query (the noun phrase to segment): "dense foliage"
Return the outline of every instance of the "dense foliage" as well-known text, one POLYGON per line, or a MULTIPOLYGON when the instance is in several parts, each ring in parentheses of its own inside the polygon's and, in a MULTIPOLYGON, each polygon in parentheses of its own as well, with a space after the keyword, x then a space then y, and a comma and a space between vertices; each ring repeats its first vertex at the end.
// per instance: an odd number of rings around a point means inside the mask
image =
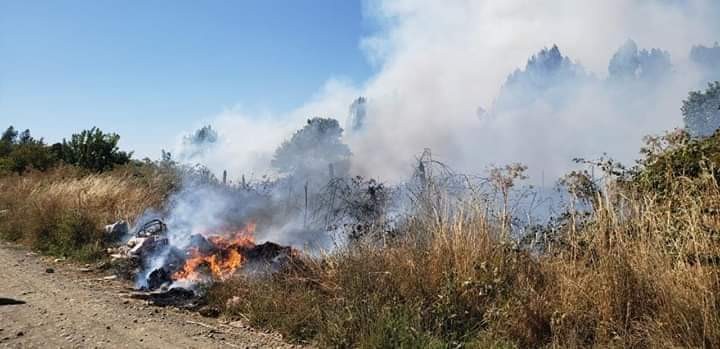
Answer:
POLYGON ((608 70, 610 79, 623 81, 636 79, 647 80, 655 80, 671 72, 672 65, 669 52, 660 49, 654 48, 650 50, 644 49, 639 49, 636 43, 632 40, 628 40, 613 56, 609 63, 608 70))
POLYGON ((642 150, 644 156, 639 165, 631 174, 633 183, 640 186, 644 191, 650 191, 662 196, 670 192, 672 187, 679 185, 678 180, 683 178, 691 180, 706 175, 711 176, 720 182, 720 132, 705 138, 693 138, 685 130, 676 130, 661 136, 646 137, 646 145, 642 150))
POLYGON ((0 137, 0 173, 7 172, 23 173, 27 169, 31 168, 41 170, 46 170, 51 167, 57 162, 57 158, 44 143, 42 139, 34 139, 31 135, 29 129, 19 133, 14 127, 10 126, 0 137))
POLYGON ((119 150, 118 144, 120 136, 113 133, 105 133, 94 127, 71 136, 70 140, 64 140, 60 143, 49 145, 45 144, 43 139, 34 139, 29 130, 19 132, 11 125, 0 137, 0 172, 12 172, 20 174, 30 169, 44 171, 63 163, 75 166, 95 172, 107 171, 118 165, 126 164, 130 161, 132 153, 119 150))
POLYGON ((720 82, 717 81, 708 85, 707 90, 690 92, 688 99, 683 101, 682 112, 686 130, 694 137, 707 137, 713 134, 720 126, 720 82))
POLYGON ((329 118, 313 118, 308 120, 306 125, 301 129, 295 132, 290 139, 282 143, 275 152, 272 164, 280 173, 293 174, 303 177, 319 173, 327 173, 329 166, 334 166, 338 171, 344 167, 351 153, 349 147, 342 142, 341 138, 343 130, 337 120, 329 118))
POLYGON ((99 172, 111 169, 115 166, 128 163, 132 154, 119 150, 118 144, 120 136, 113 133, 105 133, 95 127, 89 130, 84 130, 80 133, 72 135, 69 141, 65 140, 58 146, 54 144, 53 149, 56 153, 65 163, 74 165, 94 171, 99 172))

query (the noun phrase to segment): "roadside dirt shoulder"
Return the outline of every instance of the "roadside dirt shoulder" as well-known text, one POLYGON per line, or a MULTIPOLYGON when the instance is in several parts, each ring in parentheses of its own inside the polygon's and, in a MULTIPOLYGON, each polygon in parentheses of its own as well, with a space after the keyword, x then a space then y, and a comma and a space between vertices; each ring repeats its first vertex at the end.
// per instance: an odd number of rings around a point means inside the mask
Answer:
POLYGON ((238 322, 227 323, 220 320, 204 318, 197 314, 177 309, 148 306, 144 301, 124 297, 130 290, 127 281, 107 279, 106 275, 85 271, 75 265, 55 262, 50 258, 38 256, 14 245, 0 242, 0 347, 19 348, 185 348, 289 348, 298 347, 284 343, 279 336, 254 330, 238 322), (25 303, 11 304, 13 300, 25 303))

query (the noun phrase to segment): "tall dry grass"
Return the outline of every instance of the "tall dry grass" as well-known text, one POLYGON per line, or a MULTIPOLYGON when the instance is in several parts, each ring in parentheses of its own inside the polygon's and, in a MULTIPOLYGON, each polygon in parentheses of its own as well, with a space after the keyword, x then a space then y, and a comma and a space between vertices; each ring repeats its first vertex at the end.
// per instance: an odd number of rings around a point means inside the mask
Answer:
POLYGON ((122 168, 115 171, 101 174, 88 174, 74 167, 64 166, 44 172, 31 172, 21 176, 11 175, 0 177, 0 234, 3 238, 24 243, 39 251, 51 254, 88 259, 100 257, 105 240, 103 230, 104 225, 123 219, 130 222, 148 207, 159 207, 165 199, 168 189, 168 179, 161 174, 139 173, 129 168, 122 168))
POLYGON ((266 277, 248 277, 216 285, 210 290, 209 298, 229 315, 244 318, 257 326, 272 328, 295 340, 316 342, 323 346, 342 347, 508 347, 525 348, 548 347, 599 347, 638 348, 683 347, 720 348, 720 242, 718 238, 720 192, 713 178, 690 180, 678 178, 672 194, 661 200, 651 193, 625 189, 612 196, 598 197, 592 216, 581 226, 558 233, 557 242, 541 253, 525 252, 501 236, 479 208, 458 218, 442 220, 418 218, 403 239, 381 246, 374 244, 358 244, 325 256, 300 258, 282 272, 266 277))

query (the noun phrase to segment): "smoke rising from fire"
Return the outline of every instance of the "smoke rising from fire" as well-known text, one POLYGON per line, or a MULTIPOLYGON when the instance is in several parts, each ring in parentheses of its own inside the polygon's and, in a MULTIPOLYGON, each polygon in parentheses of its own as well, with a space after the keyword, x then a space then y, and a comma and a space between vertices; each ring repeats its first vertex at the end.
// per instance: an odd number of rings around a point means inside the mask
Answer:
POLYGON ((143 288, 150 287, 149 282, 152 273, 162 269, 178 273, 175 269, 180 254, 193 263, 189 269, 173 275, 186 282, 185 286, 190 286, 201 278, 192 269, 207 261, 215 275, 231 274, 244 262, 237 249, 269 241, 282 245, 301 248, 308 252, 320 249, 328 249, 334 238, 327 231, 326 226, 317 221, 302 205, 303 191, 298 191, 291 179, 279 180, 265 183, 255 183, 252 187, 230 186, 220 183, 204 170, 181 166, 177 169, 182 179, 179 189, 171 195, 161 210, 149 210, 136 220, 137 226, 132 229, 127 239, 137 235, 146 223, 156 219, 164 222, 166 230, 159 234, 160 240, 152 240, 141 254, 141 265, 136 280, 137 286, 143 288), (214 259, 219 257, 209 254, 205 255, 197 253, 209 241, 213 242, 215 246, 232 255, 226 255, 227 260, 214 259))
POLYGON ((499 164, 519 161, 529 165, 531 177, 538 182, 541 171, 548 178, 555 178, 569 168, 573 157, 597 157, 605 152, 625 162, 635 158, 644 135, 682 126, 679 107, 689 90, 702 88, 708 76, 689 59, 692 46, 698 44, 710 46, 720 38, 720 3, 710 0, 604 0, 588 1, 556 0, 530 3, 517 0, 461 1, 376 1, 365 2, 366 19, 379 25, 380 30, 359 42, 378 72, 359 87, 333 78, 306 104, 284 115, 259 115, 241 108, 225 112, 210 122, 220 135, 219 146, 194 159, 219 172, 226 168, 232 175, 269 173, 273 150, 312 116, 333 117, 344 123, 351 103, 359 96, 367 97, 365 130, 345 137, 353 153, 351 172, 390 181, 406 178, 416 157, 425 148, 432 148, 433 154, 460 171, 481 172, 491 163, 499 164), (495 103, 501 96, 508 77, 517 69, 525 70, 528 59, 544 48, 551 49, 556 43, 561 54, 583 69, 585 77, 562 76, 551 82, 552 94, 544 87, 519 90, 515 106, 512 98, 499 109, 495 103), (608 66, 612 57, 630 39, 635 41, 640 50, 658 48, 668 52, 672 65, 663 77, 612 83, 608 77, 608 66))
MULTIPOLYGON (((309 118, 335 118, 346 130, 340 142, 319 143, 350 148, 349 174, 375 178, 384 182, 402 182, 411 176, 419 154, 429 147, 435 157, 462 173, 483 173, 490 164, 524 163, 528 166, 531 183, 549 186, 573 166, 573 157, 596 158, 605 154, 629 164, 637 157, 643 136, 682 126, 681 103, 690 90, 702 89, 708 80, 720 78, 720 47, 712 45, 720 39, 720 3, 713 0, 552 0, 537 2, 514 0, 463 1, 375 0, 364 2, 367 20, 377 23, 380 29, 359 42, 377 71, 370 79, 358 85, 333 76, 306 104, 281 115, 251 111, 238 106, 198 125, 199 131, 180 137, 175 153, 180 162, 205 164, 218 176, 226 169, 233 187, 187 180, 167 205, 166 212, 148 213, 148 217, 161 217, 167 222, 170 245, 181 249, 193 244, 192 235, 231 231, 252 222, 257 224, 256 238, 299 247, 331 247, 335 242, 329 232, 354 223, 351 218, 334 219, 340 209, 335 191, 326 187, 336 168, 300 152, 285 157, 317 165, 302 173, 283 173, 273 162, 275 151, 298 130, 311 124, 309 118), (351 104, 357 108, 361 102, 362 121, 349 117, 351 104), (253 183, 252 191, 238 183, 253 183)), ((147 272, 166 265, 167 252, 150 257, 147 272)), ((356 188, 349 185, 344 192, 352 196, 356 188)))

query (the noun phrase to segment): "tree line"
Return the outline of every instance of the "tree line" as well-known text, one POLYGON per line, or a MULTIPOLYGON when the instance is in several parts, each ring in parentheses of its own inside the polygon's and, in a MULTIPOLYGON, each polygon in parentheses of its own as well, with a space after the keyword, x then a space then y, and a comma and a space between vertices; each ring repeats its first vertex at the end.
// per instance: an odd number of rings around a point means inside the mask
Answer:
POLYGON ((114 133, 105 133, 96 127, 74 134, 68 139, 64 139, 60 142, 52 144, 46 144, 43 138, 34 138, 29 129, 20 131, 11 125, 0 135, 0 173, 13 173, 22 174, 30 169, 44 171, 62 163, 77 166, 93 172, 101 172, 109 170, 116 166, 130 162, 132 153, 120 150, 118 146, 120 136, 114 133))
MULTIPOLYGON (((120 136, 114 133, 105 133, 96 127, 74 134, 69 138, 53 144, 46 144, 42 138, 34 138, 28 129, 21 131, 10 125, 0 136, 0 173, 14 173, 21 174, 30 169, 43 171, 62 163, 76 166, 95 172, 102 172, 130 162, 133 153, 120 150, 118 146, 120 136)), ((329 166, 335 174, 341 176, 347 173, 351 150, 342 141, 343 130, 335 119, 314 117, 308 120, 307 124, 296 132, 276 149, 271 165, 281 173, 310 177, 309 174, 326 173, 329 166)), ((683 131, 692 139, 704 139, 714 135, 720 127, 720 82, 711 83, 705 91, 692 91, 683 103, 681 110, 685 126, 683 131)), ((199 130, 194 137, 203 142, 217 142, 217 134, 209 125, 199 130)), ((169 153, 164 153, 163 159, 170 160, 169 153)))

